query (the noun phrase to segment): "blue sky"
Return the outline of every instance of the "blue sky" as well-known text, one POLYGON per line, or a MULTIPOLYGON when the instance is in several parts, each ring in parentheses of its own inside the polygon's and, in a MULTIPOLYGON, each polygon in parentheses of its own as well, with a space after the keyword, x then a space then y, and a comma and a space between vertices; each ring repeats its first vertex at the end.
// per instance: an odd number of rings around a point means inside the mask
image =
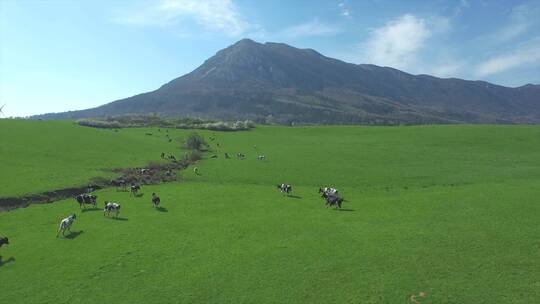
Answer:
POLYGON ((7 104, 3 111, 9 117, 88 108, 158 88, 162 84, 191 71, 219 50, 246 36, 260 42, 284 42, 300 48, 312 48, 325 55, 353 63, 371 63, 383 66, 391 66, 413 74, 431 74, 436 76, 486 80, 497 84, 514 87, 529 83, 540 84, 540 0, 526 1, 476 1, 472 0, 442 1, 386 1, 382 0, 360 1, 269 1, 215 0, 201 1, 187 0, 121 1, 20 1, 0 0, 0 105, 7 104))

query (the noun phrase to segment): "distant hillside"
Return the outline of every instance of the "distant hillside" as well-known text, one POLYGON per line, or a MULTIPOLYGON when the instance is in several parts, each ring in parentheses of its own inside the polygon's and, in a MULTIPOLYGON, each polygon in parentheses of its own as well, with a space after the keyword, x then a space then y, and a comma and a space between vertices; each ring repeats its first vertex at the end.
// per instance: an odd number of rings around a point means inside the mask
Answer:
POLYGON ((466 123, 540 123, 540 85, 530 85, 514 88, 500 86, 481 81, 468 81, 460 79, 442 79, 427 75, 413 75, 391 68, 365 64, 357 65, 326 57, 311 49, 300 49, 279 43, 269 43, 261 44, 248 39, 244 39, 212 56, 192 72, 173 80, 154 91, 111 102, 102 106, 86 110, 39 115, 35 118, 49 119, 97 117, 115 115, 152 113, 170 116, 195 116, 205 118, 230 119, 251 119, 258 122, 281 123, 285 124, 300 123, 340 124, 344 123, 379 124, 466 123))

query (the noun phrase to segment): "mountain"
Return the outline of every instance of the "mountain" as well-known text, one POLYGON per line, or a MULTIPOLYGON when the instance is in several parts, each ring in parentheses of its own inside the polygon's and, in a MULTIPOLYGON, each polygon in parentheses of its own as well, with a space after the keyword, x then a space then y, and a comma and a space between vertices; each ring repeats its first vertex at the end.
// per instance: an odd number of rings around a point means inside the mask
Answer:
POLYGON ((455 78, 443 79, 427 75, 413 75, 388 67, 381 67, 369 64, 352 64, 324 56, 311 49, 298 49, 282 43, 260 43, 247 39, 243 39, 216 54, 190 73, 175 79, 156 90, 112 102, 99 107, 85 110, 40 115, 35 118, 47 119, 96 117, 129 114, 147 114, 152 113, 170 116, 195 116, 205 118, 232 119, 251 119, 259 122, 282 123, 304 123, 341 124, 345 123, 380 124, 465 123, 540 123, 540 85, 527 85, 516 88, 505 87, 481 81, 469 81, 455 78))

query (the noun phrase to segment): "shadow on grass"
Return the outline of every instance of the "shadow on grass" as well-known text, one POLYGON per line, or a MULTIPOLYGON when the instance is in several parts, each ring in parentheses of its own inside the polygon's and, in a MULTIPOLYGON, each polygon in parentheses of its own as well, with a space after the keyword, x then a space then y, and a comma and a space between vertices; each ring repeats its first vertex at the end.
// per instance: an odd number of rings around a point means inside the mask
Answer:
POLYGON ((107 217, 108 219, 120 221, 126 221, 130 220, 128 218, 120 217, 107 217))
POLYGON ((15 262, 15 258, 14 257, 10 257, 10 258, 4 261, 2 258, 2 256, 0 256, 0 267, 4 266, 6 264, 13 262, 15 262))
POLYGON ((80 211, 84 213, 85 212, 93 211, 97 211, 102 210, 102 209, 95 207, 93 208, 88 209, 83 209, 80 211))
POLYGON ((168 212, 168 209, 163 207, 157 207, 156 210, 160 212, 168 212))
POLYGON ((345 209, 332 209, 335 211, 343 211, 352 212, 356 210, 352 209, 347 209, 343 208, 345 209))
POLYGON ((76 238, 81 234, 85 232, 82 230, 78 231, 73 231, 69 233, 69 234, 64 237, 67 239, 74 239, 76 238))
POLYGON ((140 198, 138 197, 143 197, 144 195, 144 193, 136 193, 138 194, 134 194, 134 196, 140 198))
POLYGON ((290 195, 286 197, 297 199, 302 199, 302 197, 300 196, 294 195, 290 195))

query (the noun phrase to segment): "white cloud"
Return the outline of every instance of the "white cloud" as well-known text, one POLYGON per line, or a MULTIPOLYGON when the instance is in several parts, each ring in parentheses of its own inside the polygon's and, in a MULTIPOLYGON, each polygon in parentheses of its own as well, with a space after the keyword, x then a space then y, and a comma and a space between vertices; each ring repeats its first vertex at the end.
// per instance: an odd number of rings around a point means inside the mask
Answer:
POLYGON ((311 36, 324 36, 336 34, 342 31, 338 26, 319 22, 318 20, 314 20, 309 22, 297 25, 284 29, 281 33, 282 36, 291 38, 311 36))
POLYGON ((537 38, 532 40, 513 51, 498 55, 491 58, 477 65, 474 72, 477 77, 483 77, 497 74, 516 68, 534 65, 540 65, 540 39, 537 38))
POLYGON ((203 1, 193 0, 161 0, 161 1, 144 6, 136 10, 132 10, 124 12, 118 15, 115 21, 124 24, 133 25, 170 26, 174 26, 183 21, 194 21, 199 25, 209 31, 221 32, 231 36, 238 36, 243 34, 251 25, 243 18, 234 4, 231 0, 207 0, 203 1))
POLYGON ((525 3, 517 6, 513 8, 509 18, 508 24, 493 34, 492 39, 499 43, 508 41, 517 37, 526 32, 535 25, 539 23, 540 10, 540 6, 536 4, 532 3, 525 3))
POLYGON ((378 65, 389 66, 397 68, 408 68, 416 62, 417 58, 417 54, 423 47, 432 34, 428 28, 427 23, 424 19, 418 18, 416 16, 407 14, 402 16, 397 19, 390 21, 383 26, 372 31, 369 39, 361 46, 363 58, 366 62, 372 63, 378 65))
POLYGON ((343 2, 339 2, 338 4, 338 8, 340 11, 340 15, 346 17, 351 17, 351 11, 347 8, 345 3, 343 2))

